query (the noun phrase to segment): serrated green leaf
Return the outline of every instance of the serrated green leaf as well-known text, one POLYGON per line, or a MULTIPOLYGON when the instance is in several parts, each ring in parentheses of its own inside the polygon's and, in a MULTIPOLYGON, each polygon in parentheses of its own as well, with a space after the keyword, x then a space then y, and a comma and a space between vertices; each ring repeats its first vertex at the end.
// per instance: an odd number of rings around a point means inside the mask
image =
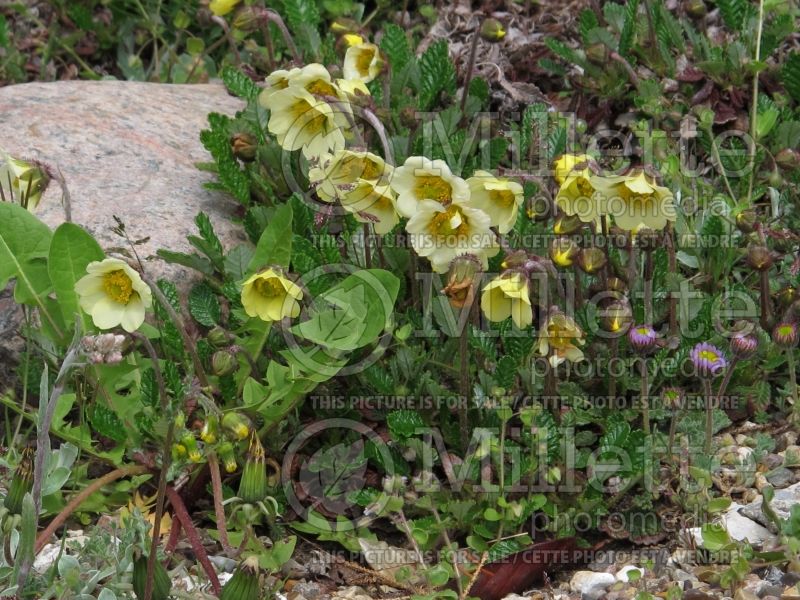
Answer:
POLYGON ((729 28, 737 32, 741 31, 743 27, 748 8, 748 0, 715 0, 725 23, 729 28))
POLYGON ((315 0, 283 0, 284 10, 286 14, 289 27, 295 35, 295 39, 300 46, 316 54, 321 45, 321 41, 318 29, 321 22, 321 16, 315 0))
POLYGON ((404 409, 390 412, 387 416, 387 425, 393 439, 398 440, 403 440, 412 437, 420 429, 425 428, 425 424, 420 414, 416 411, 404 409))
POLYGON ((98 404, 93 404, 89 412, 89 420, 93 428, 96 432, 117 442, 121 442, 125 440, 127 436, 122 422, 113 411, 102 405, 98 404))
POLYGON ((262 268, 271 265, 286 267, 290 265, 293 232, 292 228, 293 216, 293 210, 291 204, 285 204, 278 207, 270 218, 268 224, 260 238, 255 251, 247 267, 247 273, 251 274, 262 268))
POLYGON ((636 29, 637 21, 637 16, 639 5, 639 0, 628 0, 626 5, 624 25, 620 34, 619 49, 619 53, 627 58, 632 59, 630 52, 633 45, 633 40, 636 29))
POLYGON ((456 75, 455 68, 449 56, 448 43, 444 40, 439 40, 430 45, 419 59, 420 81, 420 88, 418 102, 420 109, 427 110, 433 107, 442 91, 454 95, 456 87, 456 75))
POLYGON ((589 8, 584 8, 579 15, 578 27, 584 43, 589 43, 587 38, 589 31, 599 26, 599 23, 597 17, 594 11, 589 8))
POLYGON ((399 74, 414 57, 406 33, 404 29, 392 23, 387 23, 384 28, 383 36, 380 43, 380 49, 389 61, 392 70, 395 75, 399 74))
POLYGON ((783 67, 781 71, 781 75, 784 86, 788 92, 796 102, 800 102, 800 53, 794 51, 786 59, 783 67))
POLYGON ((248 76, 238 69, 229 65, 223 69, 221 77, 223 82, 228 90, 235 95, 249 100, 257 96, 260 90, 256 85, 248 76))
POLYGON ((70 330, 75 321, 75 314, 81 315, 84 330, 89 330, 91 320, 80 310, 79 299, 75 289, 76 282, 86 275, 86 268, 90 262, 103 260, 105 255, 100 246, 93 237, 80 226, 70 223, 63 223, 54 232, 50 246, 48 265, 48 269, 63 317, 64 322, 70 330))
MULTIPOLYGON (((203 130, 200 135, 201 143, 211 154, 216 164, 219 182, 227 192, 243 205, 248 205, 250 201, 249 181, 247 175, 243 172, 233 154, 230 144, 230 131, 228 131, 231 119, 227 116, 216 113, 210 113, 208 118, 211 129, 203 130)), ((210 183, 207 187, 217 187, 210 183)))
POLYGON ((200 283, 192 288, 189 294, 188 300, 188 304, 190 312, 196 321, 202 325, 209 327, 219 324, 221 314, 219 301, 213 290, 206 283, 200 283))

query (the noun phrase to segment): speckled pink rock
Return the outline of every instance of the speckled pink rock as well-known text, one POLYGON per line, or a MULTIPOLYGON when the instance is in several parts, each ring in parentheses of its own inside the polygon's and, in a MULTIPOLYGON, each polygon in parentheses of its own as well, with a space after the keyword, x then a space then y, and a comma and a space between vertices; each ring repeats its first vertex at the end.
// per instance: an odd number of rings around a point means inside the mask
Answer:
MULTIPOLYGON (((183 268, 165 263, 155 255, 157 248, 188 252, 187 234, 195 233, 194 217, 201 210, 208 214, 224 245, 229 248, 245 239, 241 226, 230 221, 237 202, 224 194, 204 189, 203 184, 213 179, 210 174, 198 170, 194 163, 212 160, 198 139, 200 131, 207 126, 207 114, 213 111, 232 115, 243 106, 242 101, 229 95, 222 85, 178 85, 109 81, 66 81, 50 83, 31 83, 0 88, 0 147, 19 158, 35 158, 62 172, 70 193, 72 221, 88 228, 104 248, 124 246, 124 242, 110 230, 115 224, 113 215, 120 216, 133 239, 150 237, 149 242, 137 248, 151 277, 166 276, 179 284, 187 282, 194 276, 183 268)), ((37 213, 49 226, 55 227, 66 219, 59 186, 54 181, 46 192, 37 213)))

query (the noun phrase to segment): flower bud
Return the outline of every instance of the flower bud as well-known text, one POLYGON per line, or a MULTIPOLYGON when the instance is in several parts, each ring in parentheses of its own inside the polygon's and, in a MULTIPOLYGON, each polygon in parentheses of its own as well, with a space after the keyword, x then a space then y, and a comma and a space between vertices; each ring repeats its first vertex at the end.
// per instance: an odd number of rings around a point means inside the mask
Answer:
POLYGON ((259 580, 259 563, 258 556, 254 555, 247 558, 237 567, 232 576, 223 587, 219 596, 219 600, 258 600, 261 596, 261 583, 259 580))
POLYGON ((217 443, 219 431, 219 420, 217 416, 213 414, 207 414, 200 435, 202 441, 207 444, 212 444, 217 443))
POLYGON ((748 247, 747 260, 748 264, 757 271, 766 271, 773 265, 773 258, 771 252, 766 246, 760 245, 752 245, 748 247))
POLYGON ((797 345, 798 339, 798 332, 796 324, 787 322, 782 322, 775 326, 772 333, 772 338, 775 344, 782 348, 792 348, 797 345))
POLYGON ((238 467, 235 455, 234 446, 230 442, 226 441, 217 446, 217 453, 222 462, 226 472, 228 473, 232 473, 236 471, 238 467))
POLYGON ((572 266, 574 260, 580 251, 580 249, 577 245, 571 238, 562 237, 560 238, 555 238, 551 244, 550 249, 550 258, 555 264, 561 267, 567 267, 572 266))
POLYGON ((661 395, 664 406, 673 410, 676 410, 682 408, 683 398, 684 395, 682 389, 675 387, 668 387, 663 389, 661 395))
POLYGON ((25 494, 31 491, 33 482, 33 463, 34 451, 32 447, 26 446, 22 451, 20 461, 15 470, 6 496, 2 505, 12 514, 20 514, 22 509, 22 504, 25 494))
POLYGON ((180 444, 185 448, 188 458, 191 462, 198 463, 202 461, 202 455, 197 445, 196 439, 192 433, 186 433, 180 440, 180 444))
POLYGON ((235 357, 228 350, 217 350, 212 357, 212 371, 214 375, 221 376, 229 375, 235 371, 238 365, 235 357))
POLYGON ((604 252, 599 248, 595 247, 583 248, 578 257, 578 266, 586 273, 591 275, 600 271, 607 264, 607 258, 604 252))
POLYGON ((741 360, 748 359, 754 355, 758 347, 758 338, 753 334, 740 334, 742 333, 733 335, 730 343, 732 355, 741 360))
POLYGON ((800 167, 800 154, 795 150, 788 148, 784 148, 775 155, 775 161, 780 168, 787 170, 793 170, 800 167))
POLYGON ((556 235, 568 235, 574 233, 580 229, 583 224, 577 215, 571 215, 561 214, 556 220, 553 226, 553 230, 556 235))
POLYGON ((777 292, 775 296, 778 303, 781 308, 785 309, 787 308, 798 299, 797 291, 795 287, 790 286, 786 286, 777 292))
POLYGON ((228 345, 229 343, 229 338, 227 332, 221 326, 216 326, 210 330, 207 336, 207 341, 213 346, 217 348, 228 345))
POLYGON ((235 133, 230 140, 231 148, 234 156, 244 162, 251 162, 255 159, 257 148, 257 141, 255 137, 248 133, 235 133))
POLYGON ((610 333, 617 333, 623 331, 630 326, 633 320, 632 310, 629 304, 624 301, 616 301, 611 304, 601 312, 603 329, 610 333))
POLYGON ((247 438, 251 430, 251 425, 249 419, 245 416, 235 412, 228 412, 223 417, 221 422, 223 429, 231 435, 235 440, 242 440, 247 438))
POLYGON ((505 37, 507 33, 501 22, 493 18, 486 18, 481 25, 480 34, 481 38, 487 42, 494 43, 502 41, 505 37))
POLYGON ((737 228, 743 233, 748 234, 754 231, 758 222, 756 212, 750 208, 742 211, 736 215, 735 220, 737 228))
POLYGON ((687 0, 684 5, 686 13, 690 16, 694 18, 700 18, 704 17, 707 13, 707 8, 705 4, 704 0, 687 0))
POLYGON ((472 254, 465 254, 457 257, 451 262, 448 277, 448 283, 442 291, 448 298, 451 306, 454 308, 461 308, 467 305, 471 305, 474 299, 476 280, 481 271, 481 267, 480 260, 472 254))
POLYGON ((609 49, 607 45, 603 43, 596 43, 587 47, 586 52, 587 59, 596 64, 606 64, 609 59, 609 49))
POLYGON ((360 27, 356 21, 346 18, 338 18, 331 23, 330 28, 331 33, 338 36, 358 31, 360 27))
POLYGON ((250 436, 250 441, 246 461, 243 470, 238 492, 238 496, 247 503, 255 503, 264 500, 268 493, 268 487, 264 449, 254 430, 250 436))
POLYGON ((235 14, 232 23, 232 27, 237 30, 247 33, 252 33, 259 29, 264 20, 263 8, 254 6, 242 6, 235 14))
POLYGON ((655 348, 657 340, 657 335, 652 326, 644 324, 633 327, 628 331, 628 339, 633 350, 641 354, 645 354, 651 351, 655 348))

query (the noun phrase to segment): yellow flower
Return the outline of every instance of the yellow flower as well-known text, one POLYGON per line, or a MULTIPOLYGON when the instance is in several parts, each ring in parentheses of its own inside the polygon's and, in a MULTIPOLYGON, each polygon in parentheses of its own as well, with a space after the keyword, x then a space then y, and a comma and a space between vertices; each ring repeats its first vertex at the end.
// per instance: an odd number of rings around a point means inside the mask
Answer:
POLYGON ((348 47, 360 45, 364 43, 365 41, 363 37, 357 34, 353 33, 347 33, 341 36, 341 38, 348 47))
POLYGON ((343 65, 343 74, 345 79, 352 80, 360 80, 365 83, 369 83, 379 75, 383 67, 383 63, 378 46, 370 43, 360 43, 362 44, 351 45, 346 52, 343 65))
POLYGON ((372 224, 376 233, 382 235, 388 233, 400 220, 395 208, 394 194, 388 185, 381 185, 369 180, 359 179, 342 198, 341 202, 343 207, 354 215, 357 221, 372 224))
POLYGON ((42 169, 34 165, 7 155, 3 156, 0 152, 0 190, 8 202, 12 200, 20 204, 24 203, 29 210, 35 209, 47 184, 47 178, 42 169))
POLYGON ((446 207, 434 200, 423 200, 418 203, 416 211, 406 225, 411 245, 419 255, 429 259, 434 271, 442 273, 448 270, 453 259, 457 256, 465 254, 473 254, 480 260, 483 269, 488 268, 488 258, 495 255, 499 250, 497 239, 491 229, 488 215, 479 209, 453 203, 446 207))
POLYGON ((452 174, 447 164, 442 160, 430 160, 421 156, 412 156, 407 159, 403 166, 395 168, 392 178, 391 185, 398 196, 397 204, 398 210, 402 216, 409 218, 413 217, 417 211, 419 203, 426 200, 434 201, 444 207, 448 207, 452 203, 466 203, 469 199, 469 187, 463 179, 452 174))
POLYGON ((259 94, 259 102, 264 108, 269 108, 268 99, 275 92, 287 88, 292 80, 298 76, 301 72, 301 68, 293 68, 289 70, 280 69, 272 72, 265 79, 265 86, 259 94))
POLYGON ((264 100, 271 113, 267 128, 272 133, 283 148, 291 151, 300 149, 307 158, 316 158, 330 152, 335 152, 344 148, 345 140, 342 124, 339 118, 341 113, 338 107, 332 107, 328 102, 319 99, 300 86, 290 85, 284 89, 274 92, 264 100))
POLYGON ((319 164, 309 169, 309 181, 316 186, 317 194, 322 201, 329 202, 344 198, 355 183, 360 179, 387 185, 393 169, 379 156, 370 152, 343 149, 320 160, 319 164))
POLYGON ((496 322, 502 321, 510 316, 518 328, 523 329, 531 325, 533 318, 532 308, 530 299, 528 278, 517 272, 499 276, 484 286, 481 298, 481 308, 486 317, 491 321, 496 322))
POLYGON ((549 316, 540 332, 538 351, 540 355, 545 356, 552 351, 549 361, 554 368, 566 360, 573 362, 581 361, 584 357, 583 353, 576 345, 583 345, 585 341, 583 332, 573 319, 560 312, 555 312, 549 316))
MULTIPOLYGON (((590 162, 592 158, 585 154, 564 154, 555 161, 553 165, 554 173, 554 177, 557 183, 562 184, 566 178, 570 175, 577 165, 590 162)), ((579 169, 583 171, 587 169, 579 169)))
POLYGON ((566 173, 560 180, 561 185, 555 199, 557 206, 570 216, 577 215, 582 222, 598 221, 602 213, 600 204, 595 196, 595 177, 590 168, 577 169, 573 168, 577 163, 570 166, 568 162, 564 162, 565 156, 556 165, 556 179, 559 180, 559 173, 566 173), (562 166, 558 166, 560 162, 562 166))
POLYGON ((364 82, 360 80, 336 79, 336 84, 339 89, 347 95, 348 99, 352 100, 354 98, 360 95, 371 96, 370 92, 364 82))
POLYGON ((574 240, 568 237, 557 237, 552 240, 549 254, 552 261, 557 265, 564 268, 572 266, 575 259, 580 251, 580 249, 577 245, 574 240))
POLYGON ((142 280, 138 273, 122 260, 113 258, 108 258, 101 261, 90 262, 86 269, 87 274, 75 283, 75 290, 78 295, 81 308, 92 317, 93 324, 100 329, 109 329, 120 325, 128 332, 136 331, 144 321, 145 311, 152 303, 151 290, 142 280))
POLYGON ((223 16, 231 12, 236 5, 241 1, 239 0, 211 0, 209 7, 213 14, 217 16, 223 16))
POLYGON ((593 184, 598 191, 602 213, 612 216, 617 226, 625 230, 635 231, 645 227, 656 230, 664 229, 668 221, 676 221, 676 214, 672 193, 668 188, 658 185, 640 169, 628 175, 612 177, 594 177, 593 184))
POLYGON ((303 299, 303 294, 299 286, 285 277, 277 269, 269 268, 264 271, 254 274, 244 282, 241 297, 242 304, 249 317, 258 317, 266 322, 278 321, 286 317, 297 317, 300 312, 299 300, 303 299))
POLYGON ((495 177, 487 171, 477 170, 474 175, 466 180, 470 190, 470 196, 468 204, 482 210, 489 215, 492 226, 497 226, 499 233, 504 234, 510 231, 513 227, 524 199, 523 187, 518 183, 508 179, 495 177))
MULTIPOLYGON (((148 524, 153 526, 155 522, 155 515, 151 510, 156 500, 156 495, 148 498, 143 498, 139 492, 135 490, 133 500, 129 501, 127 505, 119 508, 119 523, 124 526, 137 509, 148 524)), ((159 532, 159 537, 169 537, 172 522, 171 517, 168 512, 164 512, 161 521, 159 532)), ((152 526, 148 532, 148 536, 152 537, 152 526)))

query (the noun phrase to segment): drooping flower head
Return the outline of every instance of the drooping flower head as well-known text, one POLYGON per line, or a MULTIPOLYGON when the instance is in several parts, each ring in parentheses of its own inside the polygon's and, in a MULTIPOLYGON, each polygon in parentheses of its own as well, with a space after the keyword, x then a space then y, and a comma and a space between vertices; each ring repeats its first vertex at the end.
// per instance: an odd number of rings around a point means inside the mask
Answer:
POLYGON ((557 183, 561 184, 572 174, 573 170, 582 171, 586 170, 587 165, 592 159, 589 155, 583 154, 564 154, 554 161, 553 166, 553 176, 557 183))
POLYGON ((775 326, 772 333, 772 339, 777 345, 783 348, 791 348, 798 344, 798 330, 796 324, 789 322, 782 322, 775 326))
POLYGON ((528 277, 517 271, 511 271, 500 275, 484 286, 481 298, 481 310, 490 321, 499 322, 511 317, 517 328, 524 329, 532 324, 533 316, 528 277))
POLYGON ((405 217, 410 218, 414 216, 417 211, 419 203, 423 201, 434 201, 447 209, 452 203, 459 204, 467 203, 470 196, 470 190, 465 180, 453 174, 445 161, 441 160, 433 160, 420 156, 412 156, 407 159, 403 165, 394 169, 391 184, 398 197, 397 203, 400 214, 405 217))
POLYGON ((557 237, 552 240, 549 252, 550 258, 557 266, 566 268, 572 266, 575 259, 579 253, 580 249, 572 238, 568 237, 557 237))
POLYGON ((633 318, 633 312, 627 299, 615 301, 608 305, 601 313, 602 321, 604 329, 610 333, 621 335, 631 325, 633 318))
POLYGON ((753 333, 737 333, 731 338, 730 345, 732 354, 738 359, 743 360, 750 358, 756 353, 758 346, 758 339, 753 333))
POLYGON ((556 205, 564 211, 568 216, 576 216, 584 223, 595 222, 599 220, 601 214, 600 207, 594 196, 596 189, 594 183, 594 173, 591 160, 587 155, 568 155, 563 156, 554 163, 554 176, 560 187, 555 199, 556 205))
POLYGON ((629 329, 628 334, 629 343, 634 350, 640 353, 644 353, 648 352, 654 348, 657 340, 657 335, 652 326, 645 324, 632 327, 629 329))
POLYGON ((504 234, 512 229, 519 213, 519 209, 525 199, 522 186, 518 183, 509 179, 495 177, 489 171, 477 170, 474 175, 466 180, 470 193, 468 204, 485 212, 490 218, 491 225, 498 227, 499 233, 504 234))
POLYGON ((695 345, 690 354, 690 357, 696 372, 702 378, 713 377, 723 372, 727 368, 728 363, 723 353, 715 346, 707 342, 703 342, 695 345))
POLYGON ((128 332, 136 331, 144 321, 146 308, 150 307, 152 302, 152 294, 150 289, 142 280, 139 274, 124 261, 116 258, 108 258, 101 261, 90 262, 86 269, 87 274, 75 283, 75 290, 78 295, 81 308, 90 315, 95 326, 101 329, 110 329, 120 325, 128 332))
POLYGON ((299 301, 303 298, 302 290, 293 282, 284 276, 278 269, 269 268, 251 276, 244 282, 241 295, 241 301, 246 313, 251 317, 257 317, 267 322, 278 321, 286 317, 296 318, 300 313, 299 301))
POLYGON ((495 255, 499 250, 497 238, 490 228, 490 221, 488 215, 482 211, 469 206, 452 203, 447 206, 433 200, 422 200, 417 205, 416 211, 406 224, 410 243, 418 255, 428 258, 434 271, 441 273, 446 272, 455 257, 464 254, 473 254, 479 259, 484 270, 488 267, 488 258, 495 255))
POLYGON ((48 178, 42 168, 22 160, 15 158, 0 151, 0 194, 8 201, 13 201, 23 205, 30 210, 34 210, 41 200, 41 196, 47 186, 48 178))
POLYGON ((448 297, 450 304, 453 308, 461 308, 472 305, 475 293, 475 288, 481 272, 481 260, 473 254, 464 254, 454 258, 449 268, 447 285, 440 291, 448 297))
POLYGON ((352 186, 359 180, 370 181, 380 185, 388 185, 394 169, 379 156, 367 151, 358 151, 343 149, 333 154, 323 157, 318 165, 309 169, 309 181, 316 186, 316 192, 320 199, 326 202, 333 202, 338 199, 342 199, 352 190, 352 186))
POLYGON ((215 16, 223 16, 231 12, 235 7, 242 0, 212 0, 209 4, 209 8, 215 16))
POLYGON ((348 80, 359 80, 364 83, 368 83, 375 79, 380 73, 383 67, 383 61, 378 47, 374 44, 364 42, 349 47, 346 51, 343 66, 343 70, 344 78, 348 80))
POLYGON ((540 332, 538 350, 540 355, 546 356, 550 353, 549 362, 554 368, 565 361, 578 362, 584 358, 584 354, 578 346, 585 343, 584 334, 582 330, 572 318, 559 311, 553 311, 548 317, 540 332))
POLYGON ((388 185, 381 185, 372 180, 358 179, 351 187, 350 191, 342 196, 341 203, 345 210, 352 213, 357 221, 372 224, 375 232, 380 235, 388 234, 400 221, 395 206, 394 193, 388 185))
POLYGON ((628 175, 609 177, 592 177, 592 184, 598 192, 599 214, 612 216, 617 226, 624 230, 635 231, 643 227, 658 230, 663 229, 669 221, 676 221, 676 213, 672 194, 668 188, 656 184, 652 178, 645 174, 641 169, 628 175))

